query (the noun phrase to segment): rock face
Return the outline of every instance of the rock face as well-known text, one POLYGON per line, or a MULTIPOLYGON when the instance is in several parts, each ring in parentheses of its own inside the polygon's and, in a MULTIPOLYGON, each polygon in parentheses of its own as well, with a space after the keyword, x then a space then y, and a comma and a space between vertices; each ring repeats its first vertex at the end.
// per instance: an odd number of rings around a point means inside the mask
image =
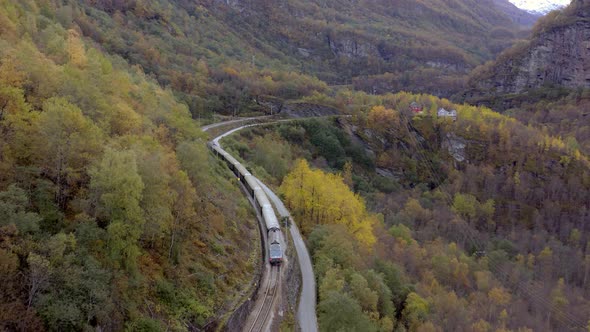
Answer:
POLYGON ((475 77, 472 81, 477 90, 494 92, 499 94, 520 93, 526 90, 549 85, 556 85, 569 88, 590 87, 590 7, 586 1, 574 1, 566 13, 557 15, 554 19, 560 23, 549 22, 527 45, 519 45, 508 53, 501 56, 494 66, 487 69, 483 79, 475 77))
POLYGON ((450 155, 458 162, 462 162, 466 160, 466 152, 465 150, 467 146, 467 142, 466 140, 451 133, 447 133, 446 140, 443 141, 442 148, 446 148, 450 155))

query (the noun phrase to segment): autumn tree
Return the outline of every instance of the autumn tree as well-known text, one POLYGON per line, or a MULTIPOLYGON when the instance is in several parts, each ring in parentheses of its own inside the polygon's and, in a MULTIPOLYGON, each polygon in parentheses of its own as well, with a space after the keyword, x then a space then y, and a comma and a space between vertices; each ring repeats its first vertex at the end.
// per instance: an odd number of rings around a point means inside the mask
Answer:
POLYGON ((35 155, 41 164, 45 166, 44 172, 55 182, 57 189, 55 195, 56 201, 61 208, 65 207, 67 200, 79 186, 85 174, 85 169, 94 156, 102 150, 100 143, 101 132, 89 119, 84 116, 79 108, 62 98, 53 98, 45 101, 43 112, 39 115, 36 124, 38 135, 35 146, 35 155))
POLYGON ((285 195, 287 204, 301 216, 299 220, 309 221, 303 223, 303 228, 308 229, 312 226, 309 222, 317 224, 341 224, 346 226, 349 232, 355 236, 363 244, 370 246, 376 241, 372 231, 373 225, 376 221, 374 216, 368 213, 363 200, 357 195, 351 192, 339 175, 325 173, 320 170, 311 170, 305 160, 299 160, 291 172, 286 176, 281 187, 281 191, 285 195))

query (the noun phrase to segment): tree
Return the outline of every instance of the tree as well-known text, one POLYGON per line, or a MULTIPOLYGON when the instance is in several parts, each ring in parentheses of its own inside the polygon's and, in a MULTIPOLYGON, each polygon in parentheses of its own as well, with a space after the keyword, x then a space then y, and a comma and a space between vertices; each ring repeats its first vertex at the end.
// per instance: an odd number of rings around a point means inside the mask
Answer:
POLYGON ((254 149, 252 159, 254 163, 262 166, 273 178, 282 179, 288 171, 289 163, 293 158, 292 158, 290 146, 276 135, 268 134, 263 137, 258 136, 253 139, 254 149))
POLYGON ((171 187, 177 194, 172 208, 173 222, 171 226, 170 238, 170 242, 168 254, 169 259, 171 259, 179 234, 185 234, 184 230, 188 229, 191 224, 195 222, 197 215, 194 204, 197 199, 197 194, 189 179, 187 174, 183 171, 178 171, 173 177, 171 183, 171 187))
POLYGON ((564 278, 560 278, 556 286, 551 292, 551 307, 548 311, 548 320, 554 319, 556 322, 562 322, 564 319, 564 312, 569 302, 564 292, 565 286, 564 278))
MULTIPOLYGON (((305 160, 299 160, 293 170, 285 177, 281 186, 281 191, 285 195, 287 204, 302 217, 297 220, 305 220, 321 224, 340 224, 346 226, 347 230, 361 242, 368 247, 372 246, 376 241, 373 233, 373 225, 377 222, 376 216, 367 212, 365 204, 361 197, 351 192, 339 175, 325 173, 320 170, 311 170, 305 160)), ((303 224, 303 228, 306 229, 312 226, 303 224)))
POLYGON ((402 315, 406 323, 412 331, 416 330, 422 323, 427 320, 430 309, 430 305, 427 300, 424 299, 414 292, 411 292, 408 296, 406 300, 406 306, 402 312, 402 315))
POLYGON ((20 232, 24 234, 37 232, 39 229, 39 222, 42 220, 37 213, 31 212, 27 212, 27 208, 29 205, 29 199, 24 191, 13 184, 8 187, 7 191, 0 192, 0 226, 3 226, 13 224, 18 228, 20 232))
POLYGON ((40 291, 47 287, 50 277, 51 273, 51 269, 50 262, 45 258, 41 256, 34 253, 30 253, 27 259, 27 262, 29 266, 28 285, 29 283, 28 292, 27 308, 31 308, 36 297, 40 291))
POLYGON ((142 192, 144 185, 138 171, 135 154, 130 151, 118 151, 108 148, 99 163, 90 170, 91 180, 90 187, 94 192, 97 207, 96 216, 101 220, 108 224, 107 231, 112 262, 117 266, 121 265, 130 270, 134 270, 136 259, 139 255, 138 241, 142 233, 142 228, 145 221, 140 206, 142 192))
POLYGON ((463 194, 459 193, 455 195, 453 202, 453 211, 459 214, 464 217, 468 218, 469 221, 476 217, 476 214, 478 203, 475 197, 469 194, 463 194))
POLYGON ((504 289, 500 287, 493 287, 488 293, 489 298, 494 306, 490 306, 490 311, 488 315, 488 320, 492 319, 493 308, 503 308, 509 304, 511 300, 511 295, 504 289))
POLYGON ((174 202, 177 198, 177 192, 171 189, 171 185, 172 177, 177 166, 177 162, 173 155, 157 145, 149 144, 153 142, 140 141, 134 146, 134 150, 137 160, 138 172, 141 177, 144 186, 141 195, 140 207, 144 211, 145 223, 143 226, 143 239, 146 243, 146 245, 151 247, 162 246, 171 233, 171 228, 174 221, 174 217, 172 212, 174 202))
POLYGON ((328 293, 318 306, 320 329, 322 331, 376 331, 376 326, 364 315, 358 302, 345 293, 332 291, 328 293))
POLYGON ((413 198, 409 198, 404 207, 403 211, 415 224, 418 227, 425 225, 425 223, 432 219, 432 215, 431 211, 422 207, 419 201, 413 198))
POLYGON ((44 103, 43 107, 44 111, 39 116, 36 128, 38 134, 37 141, 34 146, 35 154, 39 163, 44 166, 44 170, 57 186, 56 201, 61 209, 65 208, 67 199, 78 186, 90 161, 101 151, 101 131, 90 120, 83 115, 80 109, 63 98, 51 98, 44 103))
POLYGON ((84 45, 80 38, 80 37, 76 31, 72 29, 68 30, 67 49, 69 57, 70 62, 75 66, 81 68, 86 67, 87 63, 87 59, 84 45))
POLYGON ((361 275, 355 272, 350 278, 350 291, 352 296, 358 301, 362 308, 364 312, 377 312, 377 306, 379 297, 377 293, 369 287, 367 280, 361 275))
POLYGON ((341 270, 337 268, 331 268, 323 275, 319 290, 320 299, 327 298, 331 292, 335 292, 339 293, 343 291, 345 285, 345 281, 341 270))
POLYGON ((352 163, 351 161, 347 161, 344 165, 342 174, 343 182, 352 190, 354 189, 354 185, 352 177, 352 169, 353 171, 352 163))

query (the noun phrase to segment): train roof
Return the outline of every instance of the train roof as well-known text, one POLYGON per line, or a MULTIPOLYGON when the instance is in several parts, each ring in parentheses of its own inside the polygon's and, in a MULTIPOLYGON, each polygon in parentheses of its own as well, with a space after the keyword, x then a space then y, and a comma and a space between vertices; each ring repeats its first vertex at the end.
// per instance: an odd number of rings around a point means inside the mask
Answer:
POLYGON ((268 199, 268 198, 262 189, 254 192, 255 198, 260 206, 263 207, 267 206, 272 208, 269 200, 268 199))
POLYGON ((280 228, 280 226, 273 209, 272 206, 263 206, 262 212, 264 220, 266 224, 267 230, 278 229, 280 228))
POLYGON ((249 185, 251 189, 255 191, 258 190, 263 190, 254 176, 250 174, 248 174, 244 176, 247 183, 249 185))
POLYGON ((228 162, 231 162, 229 163, 236 165, 240 163, 234 158, 234 157, 229 154, 230 153, 225 152, 224 156, 228 162))
POLYGON ((225 152, 220 146, 216 145, 212 145, 211 147, 212 149, 220 154, 224 154, 225 152))
POLYGON ((248 175, 252 175, 251 174, 241 163, 237 163, 239 164, 236 164, 236 169, 237 167, 238 172, 244 176, 248 175))
POLYGON ((279 245, 281 240, 280 235, 280 230, 278 229, 272 229, 268 231, 268 238, 270 243, 279 243, 279 245))

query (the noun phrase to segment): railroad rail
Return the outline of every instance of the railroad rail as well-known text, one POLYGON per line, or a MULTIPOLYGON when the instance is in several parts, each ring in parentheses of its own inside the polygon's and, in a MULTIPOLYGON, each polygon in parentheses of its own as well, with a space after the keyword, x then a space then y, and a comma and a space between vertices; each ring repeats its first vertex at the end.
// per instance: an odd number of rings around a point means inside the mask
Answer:
POLYGON ((281 282, 280 266, 271 266, 271 271, 270 276, 266 283, 264 294, 264 298, 261 306, 256 311, 251 327, 245 329, 245 331, 251 332, 256 331, 263 331, 264 328, 269 319, 270 314, 273 310, 276 300, 280 293, 280 280, 281 282))

